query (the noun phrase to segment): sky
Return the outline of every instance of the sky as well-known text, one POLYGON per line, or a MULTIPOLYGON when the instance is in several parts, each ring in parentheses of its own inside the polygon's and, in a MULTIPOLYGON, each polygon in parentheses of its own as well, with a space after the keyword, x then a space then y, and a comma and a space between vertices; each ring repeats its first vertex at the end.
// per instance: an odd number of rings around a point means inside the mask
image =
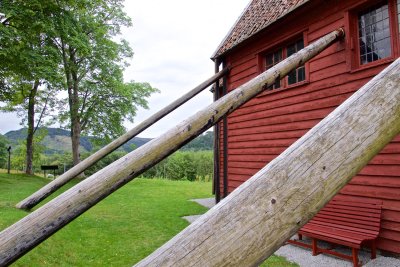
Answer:
MULTIPOLYGON (((122 30, 122 37, 129 42, 134 52, 131 64, 124 73, 126 81, 147 82, 161 91, 149 97, 149 110, 139 108, 133 124, 125 122, 124 126, 128 129, 133 127, 196 86, 214 74, 214 64, 210 58, 247 5, 249 0, 132 0, 126 0, 124 10, 132 18, 133 26, 122 30)), ((207 89, 190 101, 139 135, 141 137, 156 137, 191 115, 205 107, 212 102, 212 93, 207 89)), ((3 134, 9 131, 21 128, 20 119, 11 113, 0 113, 0 133, 3 134)))

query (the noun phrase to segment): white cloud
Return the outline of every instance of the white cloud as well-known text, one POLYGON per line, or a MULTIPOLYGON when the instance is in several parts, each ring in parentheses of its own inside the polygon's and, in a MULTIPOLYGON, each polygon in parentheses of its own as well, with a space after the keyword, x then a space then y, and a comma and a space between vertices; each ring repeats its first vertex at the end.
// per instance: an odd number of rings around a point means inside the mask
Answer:
MULTIPOLYGON (((149 101, 151 111, 140 110, 134 122, 139 122, 145 119, 153 113, 165 106, 209 77, 214 73, 214 65, 210 58, 213 53, 248 3, 248 0, 233 1, 221 0, 188 1, 174 0, 170 1, 160 0, 151 1, 126 1, 126 10, 133 19, 133 27, 124 31, 124 36, 130 43, 135 53, 132 65, 126 72, 126 78, 138 81, 146 81, 161 90, 161 94, 153 95, 149 101)), ((174 125, 212 102, 212 94, 206 90, 194 99, 165 118, 139 136, 156 137, 174 125)), ((132 127, 131 123, 127 124, 128 128, 132 127)))

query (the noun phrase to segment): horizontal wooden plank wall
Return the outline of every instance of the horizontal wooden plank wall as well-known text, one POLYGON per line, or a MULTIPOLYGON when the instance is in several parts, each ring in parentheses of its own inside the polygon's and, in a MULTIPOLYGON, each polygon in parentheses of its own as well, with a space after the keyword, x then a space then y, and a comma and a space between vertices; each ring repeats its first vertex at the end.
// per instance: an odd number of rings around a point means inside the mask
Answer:
MULTIPOLYGON (((285 89, 266 92, 249 102, 228 117, 228 191, 231 192, 237 187, 283 151, 333 110, 353 93, 388 65, 386 64, 359 71, 350 72, 346 60, 346 46, 344 41, 335 44, 319 55, 306 65, 308 80, 305 84, 285 89)), ((232 70, 228 79, 228 92, 254 77, 261 72, 259 53, 269 48, 270 44, 278 44, 291 36, 305 32, 305 42, 309 43, 337 28, 345 26, 345 11, 357 1, 323 1, 310 9, 313 13, 302 16, 307 11, 305 7, 295 12, 293 17, 289 17, 281 21, 278 26, 272 26, 269 31, 259 35, 252 42, 248 42, 227 55, 226 59, 232 70)), ((378 248, 395 253, 400 253, 400 136, 394 140, 361 171, 341 192, 344 198, 361 198, 366 201, 376 198, 384 200, 382 227, 378 244, 378 248)), ((221 173, 221 183, 220 187, 222 192, 223 162, 223 147, 220 143, 221 173)), ((223 137, 221 124, 221 141, 223 137)))

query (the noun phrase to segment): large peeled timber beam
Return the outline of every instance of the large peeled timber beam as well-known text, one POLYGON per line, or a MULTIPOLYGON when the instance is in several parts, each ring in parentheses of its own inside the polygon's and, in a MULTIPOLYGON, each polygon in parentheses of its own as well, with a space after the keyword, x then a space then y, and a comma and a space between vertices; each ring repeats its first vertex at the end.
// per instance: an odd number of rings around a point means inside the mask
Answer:
POLYGON ((9 227, 0 233, 0 266, 8 264, 14 261, 104 198, 134 178, 172 153, 220 120, 224 116, 237 108, 261 92, 266 84, 271 85, 277 79, 281 78, 316 55, 338 39, 344 32, 340 29, 325 36, 243 85, 231 92, 176 126, 158 138, 151 141, 128 154, 78 184, 9 227))
POLYGON ((400 132, 400 58, 364 86, 306 134, 216 206, 136 266, 256 266, 271 255, 302 226, 311 218, 375 155, 400 132))
POLYGON ((170 104, 154 114, 121 136, 110 143, 75 166, 28 197, 20 202, 16 206, 17 208, 29 210, 35 206, 55 191, 75 177, 115 150, 134 137, 183 104, 228 73, 228 68, 225 68, 208 79, 170 104))

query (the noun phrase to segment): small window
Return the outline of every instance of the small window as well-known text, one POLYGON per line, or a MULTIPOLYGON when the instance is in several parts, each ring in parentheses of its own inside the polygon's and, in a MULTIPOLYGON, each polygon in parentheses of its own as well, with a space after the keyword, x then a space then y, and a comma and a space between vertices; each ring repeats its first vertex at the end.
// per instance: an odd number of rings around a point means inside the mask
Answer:
MULTIPOLYGON (((305 69, 304 65, 302 65, 288 74, 288 84, 291 85, 305 80, 305 69)), ((288 57, 295 53, 304 48, 304 44, 303 39, 302 39, 292 44, 287 47, 287 55, 288 57)))
POLYGON ((361 65, 369 63, 377 60, 386 58, 391 56, 391 41, 389 21, 389 13, 388 6, 387 2, 382 5, 375 7, 369 9, 363 12, 358 15, 359 37, 360 61, 361 65))
MULTIPOLYGON (((275 52, 266 55, 266 69, 268 69, 272 67, 281 61, 282 61, 282 49, 280 49, 275 52)), ((280 80, 276 80, 274 84, 267 88, 271 90, 273 89, 276 89, 281 87, 281 82, 280 80)))
POLYGON ((398 27, 400 30, 400 0, 397 0, 397 15, 399 27, 398 27))
MULTIPOLYGON (((278 49, 273 52, 266 54, 265 59, 265 64, 266 70, 272 67, 284 59, 304 48, 304 43, 303 39, 301 39, 284 47, 278 49)), ((289 73, 286 79, 278 80, 272 85, 267 88, 267 89, 271 90, 280 88, 300 82, 306 79, 305 69, 304 65, 299 67, 295 70, 289 73)))

